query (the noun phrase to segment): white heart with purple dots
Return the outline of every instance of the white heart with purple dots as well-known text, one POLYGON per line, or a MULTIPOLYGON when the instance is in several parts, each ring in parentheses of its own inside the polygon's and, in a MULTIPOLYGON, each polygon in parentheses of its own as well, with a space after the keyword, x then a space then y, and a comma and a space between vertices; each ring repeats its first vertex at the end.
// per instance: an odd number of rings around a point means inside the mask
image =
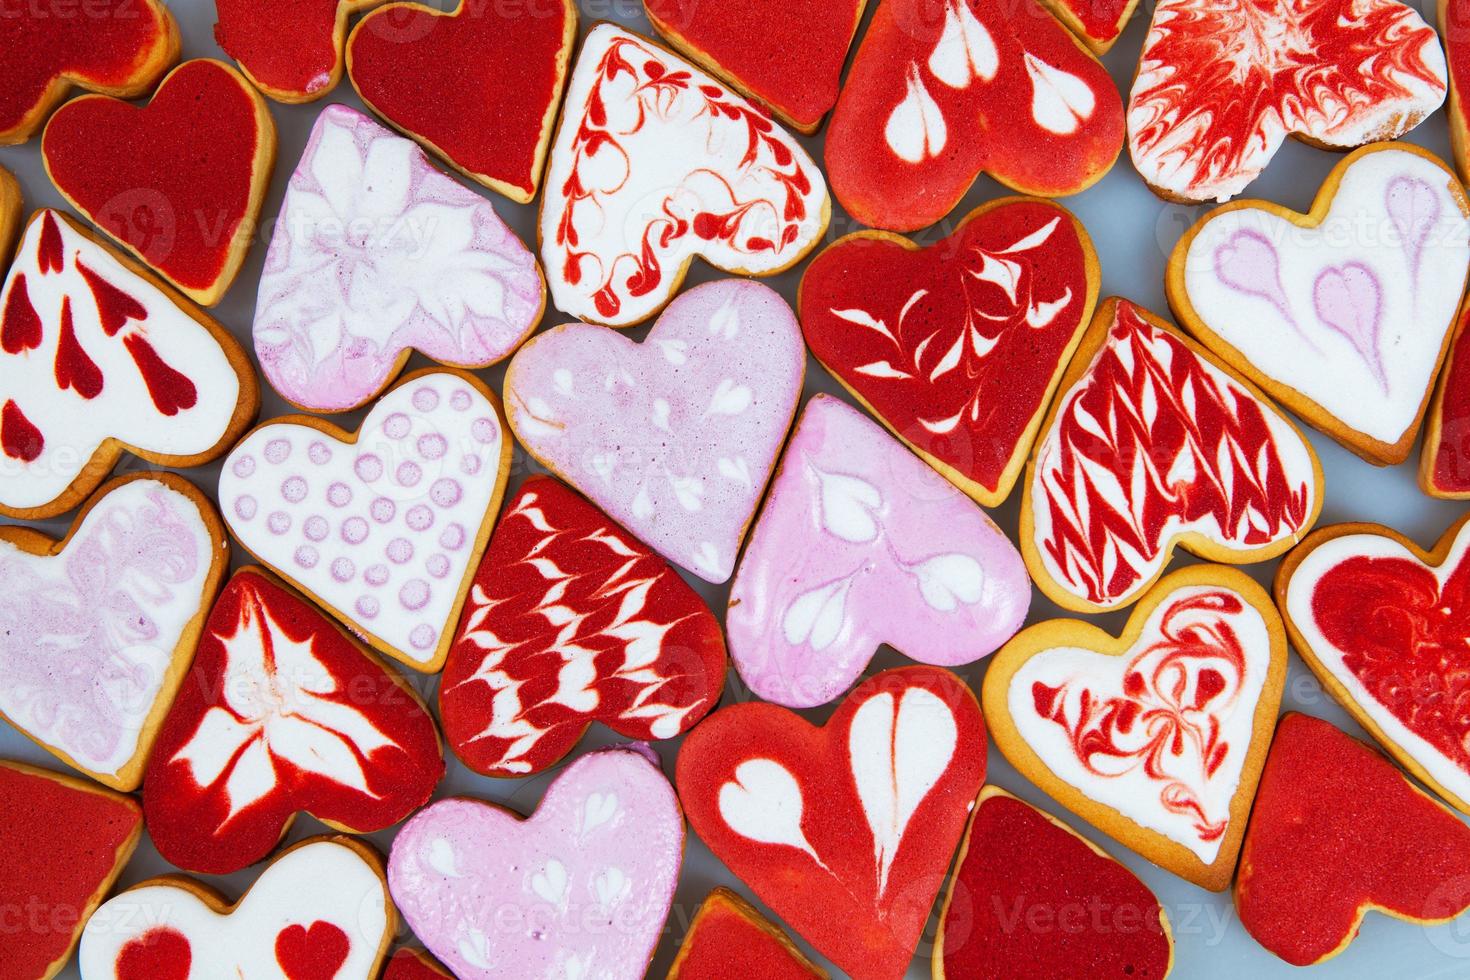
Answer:
POLYGON ((224 465, 219 487, 219 500, 230 530, 257 559, 277 571, 386 653, 415 668, 434 672, 442 668, 469 577, 474 573, 507 480, 510 452, 498 403, 475 379, 456 371, 428 371, 409 378, 379 399, 354 438, 322 423, 274 422, 259 427, 236 446, 224 465))

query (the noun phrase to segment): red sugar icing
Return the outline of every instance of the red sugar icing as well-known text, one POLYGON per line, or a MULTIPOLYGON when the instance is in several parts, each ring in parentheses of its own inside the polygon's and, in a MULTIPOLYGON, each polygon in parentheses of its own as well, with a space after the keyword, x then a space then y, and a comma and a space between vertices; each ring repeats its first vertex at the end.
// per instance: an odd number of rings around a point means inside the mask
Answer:
POLYGON ((217 22, 214 29, 215 41, 262 87, 276 93, 311 98, 324 91, 340 73, 342 57, 337 29, 340 9, 351 0, 216 0, 217 22))
POLYGON ((439 967, 427 953, 415 949, 401 948, 392 955, 381 980, 443 980, 451 975, 439 967))
POLYGON ((810 980, 826 976, 796 952, 780 929, 761 916, 755 909, 722 888, 716 888, 702 904, 683 941, 676 961, 668 976, 669 980, 810 980))
POLYGON ((1434 408, 1437 414, 1425 432, 1430 432, 1437 421, 1439 439, 1432 449, 1433 459, 1430 476, 1433 489, 1445 493, 1470 493, 1470 341, 1466 341, 1466 325, 1470 323, 1470 308, 1462 315, 1460 332, 1456 337, 1446 362, 1441 395, 1434 408))
POLYGON ((1234 897, 1241 922, 1259 943, 1289 963, 1307 966, 1335 954, 1355 936, 1364 910, 1373 906, 1405 918, 1428 920, 1448 919, 1470 907, 1464 876, 1470 864, 1470 827, 1418 790, 1381 754, 1322 720, 1290 713, 1281 719, 1261 778, 1242 853, 1234 897))
POLYGON ((183 869, 209 873, 232 873, 268 855, 294 814, 303 811, 358 832, 376 831, 399 821, 425 802, 445 770, 431 717, 395 680, 389 669, 370 659, 312 606, 257 570, 245 569, 235 574, 211 611, 192 667, 160 732, 144 778, 144 803, 150 833, 162 856, 183 869))
POLYGON ((115 970, 116 980, 188 980, 193 959, 192 949, 187 937, 173 928, 161 927, 149 931, 126 944, 119 954, 115 970))
MULTIPOLYGON (((1444 45, 1449 72, 1449 84, 1456 103, 1454 109, 1455 116, 1453 122, 1460 127, 1470 127, 1470 76, 1470 0, 1446 0, 1440 4, 1441 29, 1439 33, 1444 45)), ((1463 158, 1465 152, 1456 142, 1455 151, 1463 175, 1468 166, 1463 158)))
POLYGON ((548 111, 561 97, 568 14, 563 0, 535 0, 525 3, 483 3, 463 0, 453 15, 444 16, 410 3, 371 13, 356 25, 349 40, 349 70, 353 84, 372 109, 394 125, 429 142, 453 164, 471 174, 510 186, 528 196, 534 193, 540 176, 536 158, 551 129, 548 111))
POLYGON ((0 762, 0 854, 0 908, 6 909, 2 976, 21 978, 36 978, 68 951, 74 935, 81 929, 87 904, 111 878, 118 863, 118 852, 142 823, 142 815, 130 799, 112 793, 82 790, 71 784, 0 762))
POLYGON ((813 129, 836 102, 841 71, 853 36, 862 4, 856 0, 767 0, 753 3, 746 0, 646 0, 647 13, 661 33, 678 38, 714 62, 748 92, 803 129, 813 129))
POLYGON ((815 356, 909 443, 950 467, 995 498, 1005 470, 1028 447, 1024 432, 1038 413, 1089 308, 1095 287, 1088 285, 1087 251, 1068 211, 1045 202, 1025 201, 1006 204, 970 217, 956 233, 919 251, 885 238, 853 237, 839 241, 815 258, 802 279, 799 300, 803 332, 815 356))
POLYGON ((346 934, 338 925, 318 919, 307 926, 292 923, 277 934, 274 947, 277 962, 288 980, 333 980, 350 953, 350 943, 346 934))
POLYGON ((0 134, 12 131, 34 110, 52 81, 64 75, 83 87, 123 89, 143 81, 138 72, 166 41, 168 30, 166 17, 152 0, 89 0, 72 6, 73 16, 60 15, 63 6, 41 2, 6 2, 0 15, 0 88, 0 134))
POLYGON ((1161 908, 1152 892, 1122 864, 1093 850, 1087 843, 1028 804, 1001 792, 984 797, 976 811, 943 920, 943 968, 947 978, 1002 977, 1019 980, 1079 977, 1160 980, 1169 971, 1173 948, 1160 923, 1161 908))
POLYGON ((43 435, 13 400, 7 399, 0 411, 0 446, 6 455, 29 463, 38 458, 45 444, 43 435))
POLYGON ((1053 5, 1064 9, 1075 21, 1083 36, 1094 41, 1110 43, 1119 35, 1130 9, 1130 0, 1049 0, 1053 5))
POLYGON ((258 149, 263 138, 256 115, 258 97, 238 75, 216 62, 201 59, 180 66, 166 78, 150 102, 142 107, 107 98, 85 98, 67 103, 51 118, 42 141, 46 165, 56 187, 110 235, 137 250, 147 263, 186 289, 208 290, 224 275, 233 242, 248 217, 258 149))

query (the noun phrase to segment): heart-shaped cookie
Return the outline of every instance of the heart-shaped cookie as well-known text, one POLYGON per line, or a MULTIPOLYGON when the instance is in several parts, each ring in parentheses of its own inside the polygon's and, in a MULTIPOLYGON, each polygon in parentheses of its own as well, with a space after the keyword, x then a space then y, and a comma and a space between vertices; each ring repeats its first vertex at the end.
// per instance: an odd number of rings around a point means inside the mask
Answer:
POLYGON ((446 737, 457 756, 475 771, 506 778, 544 771, 572 750, 593 721, 600 721, 624 737, 644 740, 674 737, 692 727, 719 701, 725 678, 725 646, 719 623, 700 597, 667 564, 583 498, 553 478, 535 477, 524 483, 501 517, 479 568, 444 671, 438 699, 446 737))
POLYGON ((1009 980, 1051 980, 1063 977, 1130 977, 1163 980, 1173 966, 1173 944, 1166 913, 1152 892, 1128 869, 1063 822, 995 786, 987 784, 977 800, 943 905, 933 959, 933 980, 963 980, 980 977, 1005 977, 1009 980))
POLYGON ((1278 572, 1275 590, 1295 647, 1330 692, 1396 759, 1456 808, 1470 814, 1470 726, 1460 708, 1462 678, 1470 667, 1467 639, 1470 635, 1470 529, 1470 518, 1460 518, 1428 552, 1386 526, 1356 523, 1334 525, 1315 532, 1286 558, 1278 572))
POLYGON ((422 950, 406 947, 397 949, 390 959, 381 980, 441 980, 445 978, 454 979, 432 957, 422 950))
POLYGON ((1465 339, 1470 321, 1470 304, 1462 307, 1426 419, 1418 471, 1418 483, 1423 491, 1432 496, 1450 499, 1470 499, 1470 342, 1465 339))
POLYGON ((726 980, 738 976, 758 977, 762 980, 827 980, 828 974, 813 963, 795 946, 785 932, 734 892, 722 887, 715 887, 701 904, 690 924, 665 980, 726 980))
POLYGON ((541 255, 555 305, 564 313, 589 321, 625 328, 652 317, 675 296, 691 261, 698 256, 719 269, 740 275, 769 276, 791 267, 814 247, 827 226, 831 208, 822 174, 802 147, 767 116, 713 78, 651 41, 611 24, 600 24, 586 37, 568 87, 561 123, 549 162, 540 216, 541 255))
POLYGON ((824 153, 834 195, 855 219, 878 228, 909 232, 929 225, 948 215, 982 172, 1023 193, 1057 196, 1079 192, 1101 178, 1112 166, 1124 142, 1124 112, 1119 92, 1104 67, 1034 0, 994 5, 977 0, 887 0, 879 6, 849 71, 830 124, 824 153))
POLYGON ((460 1, 453 11, 441 11, 417 3, 397 2, 367 14, 354 27, 347 45, 347 67, 352 84, 370 109, 472 179, 520 203, 530 203, 537 191, 577 31, 577 9, 572 0, 551 0, 530 4, 460 1))
POLYGON ((1094 310, 1099 278, 1097 259, 1085 229, 1068 211, 1047 201, 1009 198, 988 203, 967 215, 953 234, 925 248, 884 232, 857 232, 827 247, 807 268, 800 285, 798 307, 804 335, 816 358, 893 432, 954 483, 985 507, 1002 503, 1018 476, 1049 400, 1094 310))
POLYGON ((403 819, 427 800, 445 770, 436 728, 422 702, 404 680, 310 605, 260 568, 237 571, 215 604, 206 623, 190 675, 161 728, 145 775, 144 800, 151 838, 165 859, 186 871, 229 874, 265 858, 289 828, 297 812, 308 812, 334 828, 354 833, 378 831, 403 819))
POLYGON ((801 392, 806 353, 795 317, 778 294, 761 284, 726 279, 690 289, 669 306, 641 345, 604 328, 574 322, 534 336, 512 359, 504 381, 508 420, 522 446, 536 459, 575 486, 613 518, 666 557, 710 582, 725 582, 786 435, 801 392))
POLYGON ((978 660, 1005 642, 1024 622, 1032 593, 1025 566, 1013 545, 978 507, 859 412, 831 396, 817 395, 808 403, 790 441, 732 585, 726 622, 732 657, 741 677, 759 697, 791 707, 810 707, 831 701, 857 680, 881 643, 890 643, 921 662, 953 667, 978 660))
POLYGON ((476 378, 458 371, 428 370, 411 374, 376 403, 354 435, 308 415, 288 417, 261 425, 235 447, 221 474, 218 498, 232 532, 249 551, 382 652, 416 669, 434 673, 442 667, 466 593, 489 534, 507 479, 511 454, 498 399, 476 378))
POLYGON ((1366 146, 1340 162, 1323 184, 1310 211, 1303 215, 1264 201, 1238 201, 1215 210, 1193 226, 1174 248, 1166 279, 1170 305, 1181 325, 1286 407, 1374 463, 1395 464, 1408 457, 1452 329, 1470 265, 1470 202, 1454 174, 1429 152, 1405 143, 1366 146))
POLYGON ((644 975, 670 909, 682 857, 684 826, 675 792, 652 762, 634 749, 612 749, 582 755, 552 782, 534 815, 524 820, 497 806, 467 799, 444 799, 421 811, 404 826, 394 841, 389 867, 392 896, 417 937, 461 979, 476 980, 507 976, 607 977, 611 980, 636 980, 644 975))
POLYGON ((732 85, 742 94, 765 107, 786 124, 808 134, 814 133, 837 99, 842 68, 868 0, 783 0, 761 4, 732 0, 646 0, 645 9, 653 27, 685 56, 732 85))
POLYGON ((1292 713, 1281 718, 1262 776, 1242 854, 1234 894, 1236 910, 1245 929, 1269 951, 1298 967, 1319 963, 1342 952, 1354 938, 1369 909, 1423 925, 1449 921, 1470 908, 1464 873, 1470 862, 1470 831, 1454 814, 1419 790, 1379 753, 1318 718, 1292 713))
POLYGON ((70 765, 106 785, 129 792, 138 786, 151 745, 192 658, 200 629, 228 565, 228 549, 218 515, 203 494, 182 478, 170 473, 141 473, 109 482, 82 508, 65 537, 57 541, 27 527, 0 527, 0 589, 7 597, 0 610, 0 714, 21 732, 70 765))
POLYGON ((83 10, 39 3, 24 3, 7 7, 0 21, 0 49, 7 53, 0 61, 0 146, 26 142, 73 85, 122 99, 144 95, 178 56, 180 45, 178 27, 163 0, 91 0, 83 10))
POLYGON ((1139 0, 1042 0, 1045 7, 1073 32, 1098 57, 1107 52, 1117 40, 1136 9, 1139 0))
POLYGON ((367 845, 344 837, 314 837, 301 841, 274 859, 239 902, 231 907, 210 888, 192 879, 175 876, 152 879, 119 894, 103 905, 85 926, 78 955, 81 976, 130 980, 186 980, 194 976, 282 977, 286 980, 374 980, 394 934, 395 920, 379 856, 367 845))
POLYGON ((1047 596, 1068 610, 1095 612, 1130 604, 1160 576, 1177 544, 1207 560, 1236 564, 1262 561, 1288 550, 1315 522, 1323 500, 1323 475, 1316 454, 1295 425, 1254 388, 1163 321, 1127 300, 1109 298, 1100 305, 1063 379, 1028 468, 1021 517, 1021 551, 1034 580, 1047 596))
POLYGON ((911 666, 876 674, 850 693, 822 728, 786 709, 759 702, 736 704, 715 713, 686 737, 678 758, 677 784, 692 827, 713 852, 771 908, 817 949, 858 980, 900 977, 910 962, 986 771, 985 725, 973 694, 957 676, 941 668, 911 666))
POLYGON ((0 865, 0 902, 17 916, 7 931, 5 972, 11 977, 45 980, 55 976, 67 962, 85 924, 132 856, 143 830, 143 815, 135 800, 84 781, 15 762, 0 760, 0 845, 7 857, 0 865))
POLYGON ((510 354, 541 319, 546 292, 535 258, 483 198, 436 169, 418 147, 349 107, 334 104, 322 110, 287 189, 260 280, 254 322, 255 346, 263 374, 288 401, 307 410, 333 412, 354 409, 372 399, 398 374, 415 348, 440 362, 462 367, 486 367, 510 354))
POLYGON ((208 307, 218 302, 233 281, 253 240, 275 158, 276 130, 264 100, 237 71, 215 60, 199 59, 183 63, 167 75, 147 105, 140 107, 103 95, 82 96, 58 110, 46 127, 41 146, 47 173, 62 195, 81 213, 193 300, 208 307))
POLYGON ((983 703, 997 746, 1021 772, 1072 811, 1157 864, 1205 888, 1218 891, 1228 887, 1282 693, 1287 667, 1284 628, 1269 596, 1243 572, 1221 566, 1194 565, 1159 580, 1133 611, 1119 638, 1077 620, 1051 620, 1023 631, 994 657, 984 679, 983 703))
POLYGON ((343 71, 343 51, 349 15, 381 4, 385 0, 215 0, 217 21, 214 27, 214 39, 259 90, 271 98, 284 103, 301 103, 319 99, 337 86, 343 71))
POLYGON ((107 476, 124 449, 162 466, 193 467, 215 458, 236 441, 257 413, 259 394, 248 358, 225 329, 56 211, 40 210, 31 217, 0 295, 0 466, 0 513, 21 518, 51 517, 74 507, 107 476))
POLYGON ((1347 149, 1403 135, 1440 106, 1446 94, 1446 64, 1436 33, 1411 7, 1396 0, 1226 0, 1203 8, 1191 0, 1158 0, 1140 58, 1127 109, 1129 147, 1133 162, 1145 182, 1161 197, 1180 202, 1225 201, 1239 193, 1265 168, 1288 135, 1327 148, 1347 149), (1221 44, 1221 38, 1241 38, 1241 44, 1221 44))

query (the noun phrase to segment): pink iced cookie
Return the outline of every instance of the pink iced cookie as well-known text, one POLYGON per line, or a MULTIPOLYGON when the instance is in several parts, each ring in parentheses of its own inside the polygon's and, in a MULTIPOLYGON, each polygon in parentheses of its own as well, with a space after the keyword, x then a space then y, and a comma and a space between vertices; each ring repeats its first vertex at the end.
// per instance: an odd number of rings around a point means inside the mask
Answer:
POLYGON ((639 980, 644 974, 668 914, 682 858, 684 823, 672 786, 638 750, 610 749, 585 755, 563 771, 547 791, 534 816, 524 820, 497 806, 466 799, 445 799, 421 811, 404 826, 394 843, 388 869, 392 897, 419 939, 459 978, 550 977, 639 980))
POLYGON ((573 322, 535 337, 513 357, 504 385, 509 424, 524 447, 654 549, 708 581, 721 583, 730 577, 737 552, 788 429, 802 388, 805 349, 797 321, 783 300, 772 289, 746 280, 721 280, 690 289, 669 306, 641 345, 607 328, 573 322))
POLYGON ((260 281, 254 327, 255 346, 263 373, 277 391, 294 404, 315 411, 346 411, 368 402, 399 372, 414 348, 437 361, 463 367, 485 367, 509 355, 537 323, 544 307, 545 287, 533 255, 496 214, 490 203, 435 168, 414 142, 394 134, 353 108, 333 104, 322 111, 288 187, 260 281))
POLYGON ((355 436, 305 415, 260 426, 233 450, 221 475, 218 496, 230 530, 251 553, 301 589, 379 650, 417 669, 433 672, 442 667, 468 586, 486 542, 507 479, 510 455, 497 401, 478 380, 459 372, 442 370, 413 374, 378 401, 355 436))
POLYGON ((1030 584, 1021 556, 981 509, 860 412, 831 397, 817 395, 803 412, 734 580, 727 618, 730 651, 740 675, 761 698, 791 707, 808 707, 830 702, 858 678, 880 643, 890 643, 921 662, 945 667, 970 663, 994 651, 1022 625, 1030 602, 1030 584))

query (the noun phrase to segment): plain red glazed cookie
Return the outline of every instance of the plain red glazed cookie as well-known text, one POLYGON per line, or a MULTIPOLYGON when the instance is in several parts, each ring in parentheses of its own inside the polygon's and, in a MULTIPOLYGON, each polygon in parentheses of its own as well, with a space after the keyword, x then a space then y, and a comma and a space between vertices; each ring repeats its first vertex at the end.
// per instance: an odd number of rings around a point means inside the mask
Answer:
POLYGON ((735 0, 646 0, 645 8, 652 26, 678 50, 769 110, 782 121, 804 133, 813 133, 837 100, 841 70, 868 0, 776 0, 760 4, 735 0))
POLYGON ((1052 980, 1056 978, 1129 978, 1133 980, 1162 980, 1172 968, 1173 944, 1166 914, 1151 891, 1131 871, 1061 821, 991 784, 982 789, 945 899, 933 961, 934 980, 1004 977, 1008 980, 1052 980))
POLYGON ((1356 935, 1364 916, 1370 909, 1422 925, 1448 921, 1470 908, 1464 873, 1470 865, 1470 830, 1450 811, 1419 790, 1379 753, 1318 718, 1292 713, 1281 718, 1262 776, 1237 875, 1234 901, 1242 924, 1260 944, 1287 962, 1301 966, 1319 963, 1343 951, 1356 935))
POLYGON ((1417 480, 1422 490, 1431 496, 1450 499, 1470 499, 1470 341, 1466 337, 1470 319, 1470 306, 1462 306, 1452 341, 1427 412, 1417 480))
POLYGON ((193 300, 208 307, 217 303, 232 283, 253 238, 275 157, 276 129, 263 99, 236 70, 208 58, 182 63, 167 76, 147 106, 138 107, 101 95, 79 97, 58 111, 47 126, 42 145, 47 172, 62 195, 84 215, 193 300))
POLYGON ((855 688, 821 728, 787 709, 762 702, 736 704, 714 714, 686 737, 677 761, 677 785, 691 826, 716 855, 795 931, 857 980, 901 977, 911 960, 986 770, 985 726, 973 693, 955 674, 937 667, 913 666, 877 673, 855 688))
POLYGON ((413 948, 403 947, 395 951, 388 964, 381 980, 440 980, 453 977, 425 951, 413 948))
POLYGON ((343 71, 343 51, 349 15, 381 4, 384 0, 215 0, 217 19, 214 30, 215 40, 263 94, 283 103, 301 103, 319 99, 337 86, 343 71))
POLYGON ((725 644, 719 623, 702 600, 669 565, 584 498, 553 478, 539 477, 526 481, 501 517, 476 574, 444 672, 439 701, 446 737, 456 755, 477 773, 510 778, 543 771, 571 751, 594 720, 629 739, 667 739, 690 729, 719 701, 725 677, 725 644))
POLYGON ((1099 56, 1108 51, 1116 41, 1136 9, 1139 0, 1042 0, 1046 7, 1082 41, 1092 51, 1099 56))
POLYGON ((878 9, 856 55, 831 120, 824 156, 833 193, 855 219, 877 228, 909 232, 940 220, 958 203, 982 171, 1017 191, 1049 197, 1077 193, 1103 177, 1123 147, 1124 117, 1121 96, 1107 71, 1073 36, 1033 0, 994 5, 976 0, 886 0, 878 9))
POLYGON ((1470 84, 1470 0, 1439 0, 1438 9, 1439 33, 1445 48, 1449 80, 1447 114, 1456 165, 1462 181, 1470 179, 1470 91, 1465 90, 1470 84))
POLYGON ((445 771, 437 731, 425 707, 406 682, 302 598, 261 569, 250 567, 237 572, 216 602, 205 625, 193 666, 161 730, 145 775, 144 802, 151 837, 165 859, 185 870, 215 874, 231 873, 266 857, 300 812, 309 812, 335 829, 356 833, 375 832, 398 822, 425 803, 445 771))
POLYGON ((794 945, 786 933, 733 891, 716 886, 702 903, 690 924, 666 980, 825 980, 829 975, 813 963, 794 945))
POLYGON ((520 203, 529 203, 537 191, 576 35, 577 11, 571 0, 547 0, 535 3, 485 3, 464 0, 451 12, 440 12, 416 3, 395 3, 366 15, 354 28, 348 40, 347 62, 350 79, 365 103, 388 123, 410 136, 470 178, 520 203))
POLYGON ((98 93, 129 99, 146 93, 179 55, 180 40, 176 23, 162 0, 90 0, 72 7, 72 16, 59 16, 62 5, 37 2, 7 3, 0 17, 0 98, 0 145, 26 142, 73 85, 98 93), (77 15, 80 6, 87 16, 77 15))
POLYGON ((3 976, 9 980, 50 980, 66 963, 85 923, 134 852, 143 828, 143 815, 131 797, 103 789, 93 783, 15 762, 0 760, 0 849, 6 856, 0 864, 0 906, 6 910, 3 976))
POLYGON ((1010 198, 988 203, 967 215, 953 234, 925 248, 886 232, 859 232, 840 239, 817 256, 802 277, 798 304, 804 337, 818 361, 894 433, 978 503, 994 507, 1006 498, 1023 465, 1049 400, 1093 312, 1099 281, 1098 263, 1088 233, 1069 211, 1046 200, 1010 198))

